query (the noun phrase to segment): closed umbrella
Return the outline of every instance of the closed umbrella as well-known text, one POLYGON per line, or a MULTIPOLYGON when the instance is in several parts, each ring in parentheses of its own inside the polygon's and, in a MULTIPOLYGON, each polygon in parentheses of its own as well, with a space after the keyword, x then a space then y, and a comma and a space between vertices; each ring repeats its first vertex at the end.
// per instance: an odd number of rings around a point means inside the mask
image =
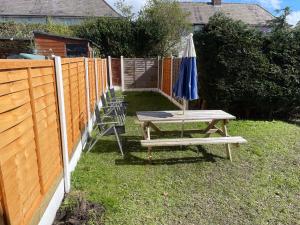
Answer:
POLYGON ((186 101, 195 100, 199 98, 198 93, 198 80, 196 60, 196 54, 193 39, 193 34, 189 34, 186 45, 180 66, 179 75, 178 79, 175 84, 173 88, 173 92, 175 96, 175 97, 180 98, 182 99, 184 104, 183 113, 184 114, 186 106, 186 101))
MULTIPOLYGON (((198 80, 196 60, 196 54, 193 39, 193 34, 189 34, 186 45, 180 66, 178 79, 175 84, 173 88, 173 92, 175 96, 175 97, 180 98, 183 100, 183 115, 185 114, 186 102, 191 100, 195 100, 199 98, 198 91, 198 80)), ((182 122, 182 128, 181 137, 183 137, 184 125, 184 119, 182 122)))

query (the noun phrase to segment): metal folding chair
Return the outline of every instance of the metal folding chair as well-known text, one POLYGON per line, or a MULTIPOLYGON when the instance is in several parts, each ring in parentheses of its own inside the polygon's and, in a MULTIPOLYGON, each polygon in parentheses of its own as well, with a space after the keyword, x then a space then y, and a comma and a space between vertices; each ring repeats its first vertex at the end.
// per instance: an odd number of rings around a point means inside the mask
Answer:
POLYGON ((90 152, 95 145, 99 140, 101 137, 115 135, 119 148, 120 151, 122 156, 124 156, 120 135, 125 133, 125 126, 123 125, 119 125, 119 123, 114 119, 116 118, 112 117, 105 116, 105 118, 110 118, 110 120, 105 122, 101 115, 100 111, 97 105, 96 104, 95 110, 96 120, 97 124, 96 125, 98 129, 98 133, 97 133, 96 137, 92 138, 94 137, 89 136, 87 148, 87 153, 90 152))
POLYGON ((101 97, 102 104, 103 106, 103 110, 105 114, 105 115, 112 116, 116 116, 117 119, 119 123, 123 125, 125 124, 125 120, 126 116, 125 114, 125 110, 123 106, 117 102, 112 102, 107 100, 103 94, 101 97))
POLYGON ((125 95, 117 96, 116 95, 115 90, 114 88, 110 88, 109 90, 112 101, 118 101, 122 102, 126 104, 129 104, 125 101, 124 100, 126 96, 125 95))

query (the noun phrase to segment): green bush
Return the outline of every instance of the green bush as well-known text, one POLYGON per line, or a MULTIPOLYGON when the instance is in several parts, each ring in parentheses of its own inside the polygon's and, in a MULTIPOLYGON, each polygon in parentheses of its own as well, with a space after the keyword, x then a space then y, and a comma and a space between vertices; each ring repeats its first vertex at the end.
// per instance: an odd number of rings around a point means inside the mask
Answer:
POLYGON ((299 31, 293 30, 279 19, 271 24, 272 32, 265 34, 238 21, 234 21, 221 14, 216 14, 209 22, 202 32, 195 34, 195 43, 199 60, 199 73, 201 88, 201 95, 207 102, 209 108, 224 109, 243 117, 257 117, 262 118, 287 117, 300 106, 300 61, 299 31))
POLYGON ((69 26, 58 24, 54 24, 53 22, 49 21, 49 23, 45 24, 39 24, 21 23, 17 23, 12 21, 10 22, 1 22, 0 25, 0 37, 3 38, 14 38, 27 39, 31 39, 33 36, 33 31, 38 31, 47 32, 53 34, 69 36, 73 36, 74 34, 73 29, 75 29, 71 26, 69 26))

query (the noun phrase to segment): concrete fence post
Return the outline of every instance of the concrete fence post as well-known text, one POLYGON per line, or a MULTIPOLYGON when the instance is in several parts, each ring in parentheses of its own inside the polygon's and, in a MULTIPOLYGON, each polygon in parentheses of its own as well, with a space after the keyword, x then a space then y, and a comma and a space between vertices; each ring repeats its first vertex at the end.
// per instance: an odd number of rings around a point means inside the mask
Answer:
POLYGON ((122 91, 125 91, 125 87, 124 72, 124 58, 122 55, 120 60, 121 68, 121 85, 122 91))
POLYGON ((56 56, 54 60, 55 64, 55 73, 57 89, 57 94, 59 110, 60 124, 61 139, 62 145, 63 165, 64 171, 64 180, 65 192, 68 193, 70 192, 71 183, 70 176, 69 160, 68 147, 67 127, 66 120, 65 102, 64 97, 64 88, 62 70, 61 57, 56 56))
POLYGON ((109 81, 109 87, 112 88, 113 86, 113 81, 112 66, 112 60, 111 56, 108 56, 108 67, 109 81))
POLYGON ((90 93, 89 88, 90 90, 89 85, 89 65, 88 58, 84 58, 85 70, 86 89, 86 95, 87 109, 88 125, 88 132, 91 133, 92 131, 92 123, 91 119, 90 102, 90 93))

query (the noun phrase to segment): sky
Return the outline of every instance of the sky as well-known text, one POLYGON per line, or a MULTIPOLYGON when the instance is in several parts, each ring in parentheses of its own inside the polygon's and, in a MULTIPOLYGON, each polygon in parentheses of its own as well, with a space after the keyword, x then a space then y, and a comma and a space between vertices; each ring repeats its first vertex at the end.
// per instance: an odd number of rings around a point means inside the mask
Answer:
MULTIPOLYGON (((268 10, 269 11, 274 15, 276 16, 276 10, 279 10, 284 8, 288 6, 292 9, 292 13, 291 14, 288 18, 288 22, 293 25, 295 25, 299 20, 300 22, 300 0, 221 0, 224 2, 233 2, 242 3, 240 2, 249 3, 258 3, 268 10)), ((147 0, 125 0, 126 3, 133 6, 134 12, 138 12, 145 4, 147 0)), ((208 2, 211 0, 183 0, 185 1, 203 2, 208 2)), ((117 0, 106 0, 108 3, 114 7, 114 5, 117 0)))

